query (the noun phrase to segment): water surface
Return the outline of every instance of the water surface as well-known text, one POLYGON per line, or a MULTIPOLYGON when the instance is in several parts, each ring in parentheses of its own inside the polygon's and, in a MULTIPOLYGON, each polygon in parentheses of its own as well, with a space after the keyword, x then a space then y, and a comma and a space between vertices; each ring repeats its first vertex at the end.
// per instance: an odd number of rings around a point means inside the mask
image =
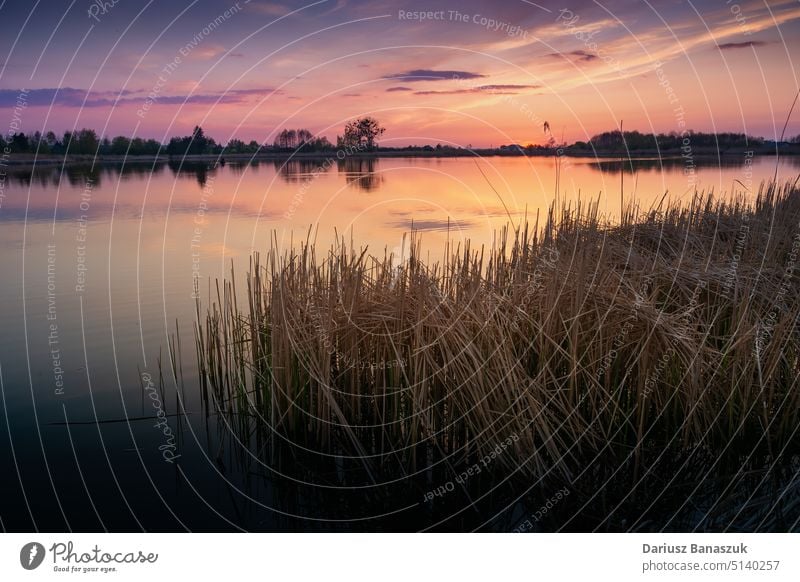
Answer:
POLYGON ((244 164, 175 163, 50 167, 8 171, 0 199, 0 373, 4 415, 0 432, 0 460, 6 489, 0 503, 2 526, 8 530, 397 529, 420 523, 420 508, 391 493, 393 485, 375 485, 376 506, 361 502, 371 493, 316 502, 305 492, 319 490, 322 478, 299 468, 291 475, 267 463, 242 463, 235 433, 204 406, 197 385, 192 327, 195 319, 195 294, 206 303, 211 282, 234 271, 241 282, 252 253, 276 244, 284 249, 310 239, 324 248, 341 237, 377 255, 404 252, 403 236, 412 226, 423 234, 423 244, 435 259, 445 239, 490 245, 498 227, 543 213, 553 201, 599 200, 601 211, 613 220, 626 200, 648 208, 665 198, 685 202, 699 189, 725 197, 736 193, 752 199, 762 179, 796 179, 800 160, 767 158, 711 160, 639 160, 632 164, 588 159, 499 157, 495 158, 416 158, 266 161, 244 164), (171 381, 167 345, 180 339, 180 382, 171 381), (179 456, 179 462, 165 462, 165 450, 179 456), (168 416, 160 425, 156 415, 159 408, 168 416))

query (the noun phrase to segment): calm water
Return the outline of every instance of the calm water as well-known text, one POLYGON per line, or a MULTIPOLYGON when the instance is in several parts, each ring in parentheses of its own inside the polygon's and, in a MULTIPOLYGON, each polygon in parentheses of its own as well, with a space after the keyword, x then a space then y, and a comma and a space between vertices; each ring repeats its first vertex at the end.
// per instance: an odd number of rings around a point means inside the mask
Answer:
MULTIPOLYGON (((547 158, 435 159, 396 159, 379 160, 266 162, 210 168, 207 164, 75 167, 8 172, 0 196, 0 374, 4 414, 0 422, 0 462, 4 483, 0 506, 1 527, 10 530, 395 529, 419 522, 419 510, 383 484, 376 485, 377 507, 362 501, 369 493, 314 503, 304 490, 319 490, 315 475, 240 461, 232 433, 202 406, 193 361, 194 284, 205 298, 209 280, 229 274, 232 264, 240 277, 246 270, 251 251, 267 249, 271 239, 284 248, 310 237, 326 247, 338 236, 369 247, 372 253, 400 252, 404 234, 412 224, 423 233, 423 244, 435 255, 446 237, 490 244, 495 228, 546 209, 555 196, 555 162, 547 158), (183 383, 166 382, 162 393, 153 392, 146 379, 158 384, 159 357, 169 370, 166 346, 177 330, 181 340, 183 383), (155 426, 155 395, 169 421, 155 426), (164 461, 164 450, 180 456, 177 462, 164 461)), ((686 162, 639 161, 624 174, 624 197, 648 207, 667 193, 673 200, 686 200, 696 188, 750 196, 763 179, 795 179, 800 173, 800 159, 758 158, 751 164, 741 160, 696 164, 688 176, 686 162)), ((604 212, 613 218, 620 208, 619 163, 564 159, 559 192, 563 200, 599 199, 604 212)), ((506 500, 481 510, 490 517, 507 506, 506 500)), ((499 514, 495 528, 506 528, 514 516, 499 514)))

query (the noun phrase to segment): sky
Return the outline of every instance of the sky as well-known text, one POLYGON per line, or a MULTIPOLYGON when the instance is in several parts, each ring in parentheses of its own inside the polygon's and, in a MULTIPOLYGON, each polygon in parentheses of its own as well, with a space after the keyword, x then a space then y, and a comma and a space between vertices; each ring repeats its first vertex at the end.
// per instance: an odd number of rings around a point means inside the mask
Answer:
MULTIPOLYGON (((372 114, 386 129, 380 144, 388 146, 429 143, 479 147, 546 142, 545 120, 558 140, 573 142, 620 126, 645 132, 730 131, 780 138, 799 85, 796 59, 800 58, 800 3, 796 0, 632 0, 533 2, 526 0, 367 1, 353 0, 279 1, 245 0, 0 0, 0 131, 19 126, 26 132, 92 127, 104 136, 125 135, 160 139, 187 134, 197 124, 222 144, 232 138, 270 142, 283 127, 306 128, 333 141, 350 118, 372 114)), ((800 135, 800 111, 795 111, 785 130, 787 136, 800 135)))

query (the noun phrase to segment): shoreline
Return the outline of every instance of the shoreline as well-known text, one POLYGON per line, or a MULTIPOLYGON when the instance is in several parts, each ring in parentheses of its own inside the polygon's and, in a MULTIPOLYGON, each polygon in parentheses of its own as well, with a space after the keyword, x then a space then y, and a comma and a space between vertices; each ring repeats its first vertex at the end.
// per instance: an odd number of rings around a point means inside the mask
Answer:
MULTIPOLYGON (((86 155, 44 155, 37 158, 32 154, 11 154, 4 162, 4 166, 17 169, 40 166, 73 165, 96 163, 101 165, 131 163, 139 164, 146 163, 156 164, 174 162, 237 162, 291 160, 328 160, 337 157, 337 150, 320 152, 269 152, 253 154, 202 154, 177 157, 165 155, 141 155, 137 156, 109 155, 96 156, 86 155)), ((532 152, 508 151, 493 149, 455 150, 444 151, 415 149, 411 150, 389 150, 369 152, 358 152, 347 155, 344 159, 417 158, 525 157, 538 158, 560 157, 594 159, 599 162, 662 160, 680 160, 683 156, 679 150, 661 151, 639 151, 630 153, 610 152, 565 151, 559 155, 554 151, 545 150, 532 152)), ((780 152, 773 149, 748 150, 740 149, 720 152, 710 151, 694 151, 692 157, 706 160, 751 157, 795 156, 800 154, 800 143, 795 147, 783 147, 780 152)))

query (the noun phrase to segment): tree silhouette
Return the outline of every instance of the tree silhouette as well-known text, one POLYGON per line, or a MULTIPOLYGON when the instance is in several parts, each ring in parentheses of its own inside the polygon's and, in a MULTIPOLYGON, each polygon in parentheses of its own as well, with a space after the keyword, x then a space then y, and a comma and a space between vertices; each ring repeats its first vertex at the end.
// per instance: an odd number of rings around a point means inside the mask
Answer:
POLYGON ((369 116, 348 122, 345 128, 343 142, 345 146, 357 147, 360 149, 366 149, 370 150, 376 147, 375 139, 384 133, 385 129, 379 123, 375 118, 369 116))

